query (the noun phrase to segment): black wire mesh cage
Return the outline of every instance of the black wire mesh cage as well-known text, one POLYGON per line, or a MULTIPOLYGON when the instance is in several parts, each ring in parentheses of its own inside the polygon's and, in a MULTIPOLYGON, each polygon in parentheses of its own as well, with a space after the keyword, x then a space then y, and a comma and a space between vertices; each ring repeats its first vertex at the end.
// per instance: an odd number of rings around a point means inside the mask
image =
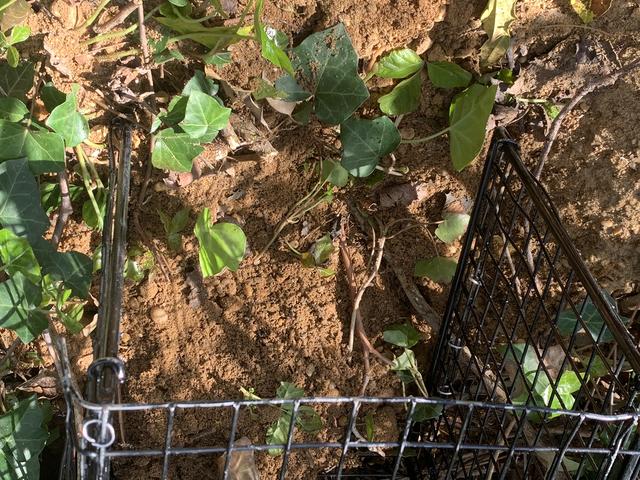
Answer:
MULTIPOLYGON (((292 461, 312 462, 321 452, 329 466, 316 475, 320 478, 504 479, 579 478, 639 479, 640 437, 637 433, 638 416, 636 412, 640 355, 614 300, 598 287, 569 239, 547 194, 525 167, 514 144, 499 130, 492 142, 428 377, 432 398, 398 397, 390 398, 352 397, 133 404, 120 403, 118 385, 125 380, 124 366, 117 357, 119 308, 102 314, 96 342, 96 359, 88 371, 87 394, 82 397, 68 369, 63 380, 67 403, 67 445, 61 478, 100 479, 127 478, 126 465, 144 459, 155 464, 158 470, 148 478, 181 478, 176 466, 183 462, 205 461, 225 479, 257 478, 254 473, 238 473, 237 467, 247 456, 279 448, 281 465, 277 478, 298 478, 289 467, 292 461), (242 418, 256 409, 275 406, 290 414, 288 433, 282 444, 248 443, 242 438, 242 418), (397 437, 380 442, 361 434, 366 409, 384 404, 394 409, 397 437), (338 435, 306 436, 296 421, 310 407, 316 407, 328 418, 346 418, 338 435), (181 420, 197 411, 204 420, 208 413, 228 420, 200 428, 222 429, 218 442, 206 437, 185 442, 181 420), (125 438, 129 419, 137 415, 159 418, 162 432, 147 433, 144 443, 125 438), (431 412, 428 421, 420 421, 425 411, 431 412)), ((120 158, 111 160, 119 173, 111 177, 118 190, 110 202, 103 257, 114 264, 103 280, 102 304, 119 305, 117 274, 123 251, 115 238, 126 233, 126 198, 128 194, 128 137, 124 135, 120 158)))

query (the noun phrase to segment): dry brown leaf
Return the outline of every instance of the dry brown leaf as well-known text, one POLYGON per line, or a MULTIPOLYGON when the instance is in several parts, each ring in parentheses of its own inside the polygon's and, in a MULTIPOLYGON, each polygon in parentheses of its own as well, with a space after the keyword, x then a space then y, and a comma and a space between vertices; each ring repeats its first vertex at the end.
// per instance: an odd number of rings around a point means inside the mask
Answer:
POLYGON ((37 375, 18 386, 17 389, 27 392, 48 397, 55 397, 58 395, 57 382, 57 378, 53 372, 43 370, 37 375))
POLYGON ((384 209, 399 206, 407 206, 415 202, 421 202, 426 198, 429 192, 428 184, 423 183, 407 183, 390 186, 382 190, 379 194, 379 206, 384 209))

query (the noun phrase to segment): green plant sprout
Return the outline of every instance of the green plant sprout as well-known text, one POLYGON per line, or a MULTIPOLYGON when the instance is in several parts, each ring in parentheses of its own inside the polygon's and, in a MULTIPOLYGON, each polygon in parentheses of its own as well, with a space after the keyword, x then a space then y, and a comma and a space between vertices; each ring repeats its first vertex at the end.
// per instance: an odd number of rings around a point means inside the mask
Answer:
POLYGON ((169 249, 173 251, 180 251, 183 247, 182 237, 181 233, 184 229, 189 220, 190 209, 186 208, 178 211, 173 217, 169 217, 167 214, 160 210, 158 210, 158 214, 163 225, 169 249))
MULTIPOLYGON (((289 404, 278 405, 272 408, 278 408, 281 413, 279 417, 268 429, 266 435, 266 441, 267 445, 281 445, 286 444, 290 429, 293 409, 293 405, 289 404)), ((298 409, 296 417, 296 425, 300 427, 304 432, 311 433, 317 433, 322 427, 322 419, 312 407, 305 405, 301 405, 298 409)), ((304 391, 293 384, 288 382, 281 382, 279 387, 276 392, 276 398, 292 400, 298 399, 304 397, 304 391)), ((240 390, 243 395, 245 400, 262 400, 255 393, 253 388, 246 389, 240 386, 240 390)), ((274 456, 282 455, 282 447, 276 447, 268 450, 269 455, 274 456)))
POLYGON ((227 269, 234 271, 238 269, 246 251, 246 237, 240 226, 227 222, 212 223, 215 219, 207 207, 198 216, 194 232, 199 242, 199 263, 203 277, 215 276, 227 269))
POLYGON ((336 272, 330 268, 322 267, 328 261, 335 250, 332 239, 330 234, 326 234, 314 242, 310 249, 306 252, 301 252, 296 249, 290 244, 286 242, 289 249, 298 257, 305 268, 316 268, 322 277, 332 277, 336 272))
POLYGON ((349 175, 343 167, 338 163, 332 160, 326 160, 320 164, 320 178, 316 182, 312 188, 306 195, 290 208, 285 217, 278 225, 268 243, 256 257, 258 259, 267 251, 276 240, 287 225, 298 223, 306 213, 312 210, 323 203, 330 203, 333 199, 334 187, 340 188, 345 186, 348 182, 349 175))
POLYGON ((25 25, 16 25, 11 29, 11 33, 7 37, 4 33, 0 32, 0 55, 6 56, 7 61, 10 66, 14 68, 18 66, 20 60, 18 51, 14 45, 24 41, 29 37, 31 32, 29 27, 25 25))

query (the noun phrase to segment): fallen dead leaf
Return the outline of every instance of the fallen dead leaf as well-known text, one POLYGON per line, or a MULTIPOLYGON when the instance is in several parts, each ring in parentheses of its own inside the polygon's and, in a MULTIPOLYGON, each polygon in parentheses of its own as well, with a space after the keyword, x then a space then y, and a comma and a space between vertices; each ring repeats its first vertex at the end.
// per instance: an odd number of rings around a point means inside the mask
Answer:
POLYGON ((412 182, 397 185, 393 185, 382 190, 379 194, 379 206, 384 209, 399 206, 407 206, 415 202, 421 202, 429 195, 429 189, 427 184, 423 183, 416 183, 412 182))
POLYGON ((57 378, 53 372, 42 370, 39 374, 23 383, 16 388, 19 390, 44 396, 51 398, 58 396, 57 382, 57 378))

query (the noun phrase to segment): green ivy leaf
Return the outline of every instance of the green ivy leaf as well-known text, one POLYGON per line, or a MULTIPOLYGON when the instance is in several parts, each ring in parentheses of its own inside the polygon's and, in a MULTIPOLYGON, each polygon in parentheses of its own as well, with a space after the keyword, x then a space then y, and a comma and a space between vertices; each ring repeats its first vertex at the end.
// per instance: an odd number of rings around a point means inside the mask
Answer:
POLYGON ((384 341, 401 347, 410 348, 417 344, 420 340, 419 332, 410 324, 403 324, 401 325, 392 325, 384 331, 383 336, 384 341))
POLYGON ((76 297, 83 298, 88 297, 93 267, 93 262, 91 258, 79 252, 57 252, 50 241, 40 238, 30 242, 36 257, 44 274, 48 274, 54 280, 59 280, 64 282, 65 287, 69 288, 76 297))
POLYGON ((381 111, 388 115, 397 115, 409 113, 414 111, 420 106, 421 84, 420 71, 409 78, 404 80, 394 87, 392 91, 378 99, 381 111))
POLYGON ((400 143, 400 135, 393 122, 387 117, 382 117, 370 120, 351 117, 341 124, 341 140, 343 148, 342 165, 352 175, 358 177, 366 177, 372 173, 382 157, 394 151, 400 143))
POLYGON ((31 240, 40 238, 49 227, 49 220, 38 201, 33 200, 39 198, 39 193, 36 181, 29 169, 26 159, 18 159, 14 160, 7 160, 0 164, 0 224, 4 227, 9 229, 16 235, 20 237, 24 236, 31 240))
POLYGON ((276 392, 276 398, 281 399, 298 399, 304 397, 304 390, 298 387, 294 384, 289 382, 281 382, 279 387, 276 392))
POLYGON ((456 213, 446 213, 443 215, 444 221, 437 226, 435 233, 439 239, 448 244, 452 243, 461 237, 465 233, 470 217, 468 214, 456 213))
POLYGON ((31 33, 31 28, 27 25, 16 25, 11 31, 9 39, 9 43, 12 45, 22 42, 28 39, 31 33))
POLYGON ((189 134, 176 132, 173 128, 166 128, 157 133, 152 154, 152 163, 156 168, 182 172, 190 172, 192 168, 193 159, 205 150, 193 140, 189 134))
MULTIPOLYGON (((291 416, 282 415, 267 429, 266 440, 267 445, 273 445, 286 444, 291 423, 291 416)), ((272 456, 277 456, 282 454, 282 447, 277 448, 268 449, 268 454, 272 456)))
POLYGON ((209 78, 200 70, 196 70, 193 77, 189 80, 183 89, 182 94, 183 96, 187 97, 194 92, 199 92, 211 96, 218 94, 219 86, 213 80, 209 78))
POLYGON ((229 52, 221 52, 213 53, 209 52, 209 53, 203 56, 202 59, 203 62, 208 65, 222 66, 232 62, 231 53, 229 52))
MULTIPOLYGON (((598 309, 589 297, 580 311, 580 315, 590 335, 595 343, 600 335, 600 343, 605 343, 615 340, 610 330, 606 328, 605 323, 598 309)), ((584 332, 582 324, 572 309, 569 308, 562 311, 558 316, 557 327, 561 335, 568 336, 573 335, 574 329, 578 332, 584 332)), ((619 315, 616 301, 609 293, 603 291, 604 296, 614 312, 622 323, 627 324, 630 320, 619 315)))
POLYGON ((200 142, 209 143, 216 137, 219 131, 227 126, 231 112, 231 109, 222 106, 210 95, 194 90, 189 95, 184 118, 180 123, 181 128, 193 138, 200 142))
POLYGON ((288 75, 284 75, 276 80, 275 85, 275 91, 282 92, 285 94, 283 100, 290 102, 298 102, 303 101, 309 98, 311 94, 300 86, 292 76, 288 75))
POLYGON ((329 159, 322 162, 322 171, 321 176, 322 180, 327 182, 336 187, 340 188, 346 186, 349 180, 349 173, 341 164, 330 159, 329 159))
POLYGON ((429 62, 427 65, 427 69, 430 81, 435 86, 441 88, 463 88, 468 86, 472 79, 472 74, 455 63, 443 61, 438 61, 436 62, 429 62))
POLYGON ((393 360, 392 365, 390 369, 394 371, 409 371, 415 369, 417 364, 414 352, 406 347, 404 352, 393 360))
POLYGON ((292 63, 301 85, 314 95, 315 113, 320 121, 331 124, 338 124, 344 122, 369 96, 368 90, 357 72, 358 58, 343 24, 340 23, 333 27, 311 35, 292 51, 292 63))
POLYGON ((489 0, 481 16, 481 20, 483 27, 489 38, 483 45, 480 52, 480 60, 481 66, 485 67, 499 62, 509 46, 510 41, 509 30, 511 24, 515 19, 515 8, 516 0, 489 0))
POLYGON ((383 78, 389 78, 398 79, 405 78, 421 70, 424 62, 416 52, 408 48, 395 50, 382 57, 376 65, 373 72, 376 76, 383 78))
POLYGON ((57 89, 51 82, 48 82, 42 86, 40 93, 41 98, 48 112, 52 112, 55 108, 65 102, 66 98, 66 94, 57 89))
POLYGON ((63 137, 67 146, 73 148, 89 137, 89 126, 87 120, 77 109, 77 94, 80 86, 74 84, 70 92, 63 103, 55 107, 47 119, 45 123, 57 133, 63 137))
POLYGON ((19 122, 23 120, 29 113, 29 111, 23 102, 15 98, 9 97, 4 98, 0 98, 0 119, 4 119, 10 122, 19 122))
POLYGON ((2 447, 0 451, 0 471, 9 475, 4 478, 12 480, 40 480, 40 455, 48 441, 49 435, 47 428, 46 411, 38 402, 35 395, 15 403, 12 409, 0 417, 0 443, 2 447))
POLYGON ((7 64, 0 64, 0 97, 13 97, 24 100, 27 92, 32 88, 35 74, 33 64, 29 62, 25 62, 14 68, 7 64))
MULTIPOLYGON (((40 187, 41 204, 47 215, 51 214, 54 210, 60 206, 61 200, 59 183, 45 182, 41 182, 40 187)), ((68 184, 69 193, 69 197, 72 203, 73 203, 80 199, 84 192, 84 188, 73 184, 68 184)))
POLYGON ((186 113, 186 109, 188 102, 188 97, 184 96, 174 96, 170 102, 167 108, 167 113, 164 115, 160 115, 160 121, 168 126, 175 126, 183 120, 186 113))
POLYGON ((61 171, 64 167, 64 139, 56 133, 45 131, 33 131, 24 126, 4 120, 0 120, 0 143, 2 147, 0 151, 0 161, 24 157, 29 160, 29 166, 34 174, 61 171))
POLYGON ((158 211, 159 216, 163 225, 167 238, 167 243, 170 249, 176 251, 180 251, 182 248, 182 236, 180 233, 186 226, 189 220, 190 209, 186 208, 180 210, 171 218, 162 211, 158 211))
POLYGON ((459 172, 471 163, 480 152, 484 143, 486 132, 487 122, 492 110, 497 90, 497 86, 486 87, 478 84, 474 84, 454 98, 450 107, 449 119, 450 129, 450 151, 454 167, 459 172))
POLYGON ((0 283, 0 327, 14 330, 23 343, 29 343, 48 327, 47 316, 38 309, 42 299, 40 287, 32 283, 21 273, 15 272, 8 281, 0 283))
POLYGON ((414 270, 414 275, 420 277, 426 277, 438 283, 449 283, 452 279, 455 273, 457 266, 457 260, 454 258, 450 258, 437 256, 432 258, 419 260, 416 264, 414 270))
POLYGON ((35 284, 39 284, 41 277, 40 266, 37 261, 31 247, 26 238, 16 236, 10 229, 0 229, 0 255, 5 271, 10 275, 20 272, 30 281, 35 284))
POLYGON ((13 46, 8 46, 6 54, 8 64, 13 68, 17 67, 19 63, 19 53, 17 49, 13 46))
POLYGON ((72 304, 70 307, 59 310, 60 319, 69 333, 74 334, 80 333, 84 328, 84 326, 81 322, 84 312, 84 304, 72 304))
POLYGON ((437 418, 442 414, 443 409, 443 405, 425 404, 417 404, 414 410, 412 418, 413 422, 421 422, 437 418))
POLYGON ((223 222, 211 225, 210 211, 205 207, 198 217, 194 232, 199 242, 199 261, 203 276, 207 277, 219 274, 226 268, 236 272, 244 256, 246 248, 246 236, 240 227, 234 224, 223 222))
POLYGON ((261 21, 261 17, 263 9, 264 0, 257 0, 254 12, 254 27, 256 36, 256 40, 260 43, 262 56, 276 66, 286 71, 289 75, 293 76, 294 72, 292 64, 286 53, 278 44, 276 36, 278 32, 270 27, 267 31, 261 21))

